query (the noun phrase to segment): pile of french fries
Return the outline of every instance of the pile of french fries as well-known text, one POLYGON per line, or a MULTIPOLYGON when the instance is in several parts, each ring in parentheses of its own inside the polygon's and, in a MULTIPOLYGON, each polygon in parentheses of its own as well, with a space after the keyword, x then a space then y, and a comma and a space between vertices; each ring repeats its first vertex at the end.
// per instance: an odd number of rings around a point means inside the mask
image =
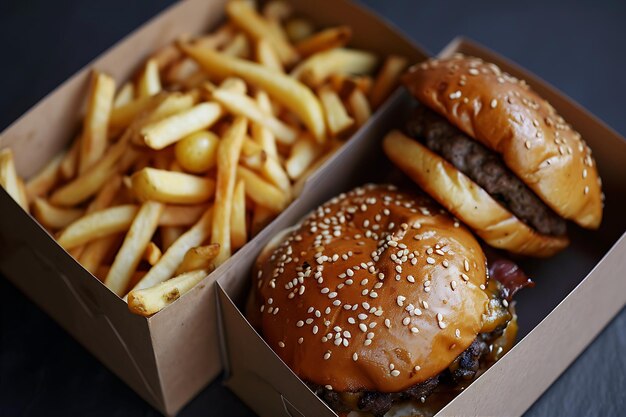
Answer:
POLYGON ((363 125, 396 86, 407 63, 403 57, 389 56, 383 61, 370 52, 348 48, 353 31, 347 25, 317 30, 308 19, 294 15, 288 2, 269 1, 259 12, 250 1, 234 0, 226 4, 227 21, 213 33, 193 38, 185 35, 153 54, 144 64, 134 79, 116 89, 116 82, 106 74, 94 70, 81 132, 66 151, 56 156, 42 171, 25 183, 17 176, 10 148, 0 151, 0 184, 56 238, 59 244, 117 295, 127 300, 131 312, 147 316, 154 314, 184 294, 242 246, 290 203, 302 188, 303 181, 358 128, 363 125))

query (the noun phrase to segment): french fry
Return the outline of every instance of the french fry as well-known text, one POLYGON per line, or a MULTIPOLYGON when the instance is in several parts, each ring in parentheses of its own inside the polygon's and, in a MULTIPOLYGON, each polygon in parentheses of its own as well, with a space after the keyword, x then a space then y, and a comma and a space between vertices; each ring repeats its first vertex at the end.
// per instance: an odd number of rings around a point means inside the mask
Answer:
POLYGON ((243 180, 239 180, 236 185, 234 190, 231 220, 231 244, 233 250, 237 250, 245 244, 247 240, 246 208, 245 187, 243 180))
POLYGON ((112 257, 114 251, 119 245, 124 235, 116 233, 92 241, 88 244, 84 246, 79 246, 70 250, 70 253, 77 248, 85 248, 78 257, 74 256, 84 268, 94 275, 96 275, 99 268, 107 258, 112 257))
POLYGON ((179 49, 175 47, 176 46, 171 44, 163 47, 158 50, 152 54, 151 59, 156 62, 158 70, 162 71, 171 65, 176 61, 180 59, 181 53, 179 49))
POLYGON ((18 190, 19 198, 23 205, 22 206, 27 213, 29 212, 30 201, 27 193, 25 184, 22 178, 18 177, 17 179, 18 185, 18 190))
POLYGON ((264 5, 262 15, 267 19, 271 21, 281 22, 285 20, 291 16, 293 12, 293 8, 288 2, 280 0, 274 0, 269 2, 264 5))
POLYGON ((329 83, 335 92, 341 96, 346 97, 350 95, 354 89, 359 88, 364 94, 369 95, 372 87, 373 81, 371 77, 367 75, 355 76, 336 73, 329 76, 329 83))
POLYGON ((299 178, 321 153, 322 150, 320 146, 314 143, 312 139, 304 136, 297 141, 292 148, 288 159, 285 164, 287 174, 293 179, 299 178))
POLYGON ((329 87, 326 86, 322 88, 317 92, 325 112, 329 132, 334 136, 338 136, 354 125, 354 119, 349 116, 338 94, 329 87))
POLYGON ((290 197, 278 188, 269 183, 249 169, 239 166, 237 169, 237 177, 241 179, 245 184, 245 191, 247 196, 256 203, 268 208, 275 213, 279 213, 288 205, 290 197))
POLYGON ((201 177, 183 173, 156 169, 152 168, 145 168, 140 171, 133 174, 131 178, 132 184, 132 190, 136 197, 142 201, 152 200, 164 203, 181 204, 188 204, 201 203, 206 201, 212 197, 215 190, 215 181, 209 178, 201 177))
POLYGON ((159 218, 163 209, 163 205, 157 202, 151 201, 143 203, 132 222, 121 247, 117 254, 109 272, 106 277, 104 282, 106 286, 119 296, 123 296, 133 273, 136 269, 157 227, 159 218))
POLYGON ((258 40, 255 44, 255 57, 258 63, 268 68, 278 72, 284 73, 284 68, 274 49, 272 48, 270 44, 266 39, 263 38, 258 40))
POLYGON ((61 206, 72 206, 81 203, 96 193, 111 176, 116 172, 116 168, 115 164, 121 157, 127 149, 127 139, 123 138, 109 148, 104 157, 77 178, 56 190, 50 197, 50 203, 61 206))
POLYGON ((139 208, 135 205, 122 205, 94 212, 78 219, 66 227, 58 237, 57 241, 63 248, 67 250, 86 243, 98 238, 128 230, 139 208))
POLYGON ((366 123, 371 116, 372 111, 371 110, 370 105, 365 95, 359 89, 355 89, 348 98, 348 104, 352 114, 356 122, 357 126, 361 126, 366 123))
POLYGON ((114 107, 111 112, 109 120, 109 127, 111 130, 127 128, 135 118, 139 116, 150 104, 152 102, 152 98, 148 96, 138 97, 131 101, 118 107, 114 107))
POLYGON ((191 271, 201 269, 211 270, 214 269, 213 261, 219 253, 220 248, 218 244, 210 244, 208 245, 200 246, 189 249, 185 255, 181 263, 174 274, 177 275, 191 271))
POLYGON ((0 184, 7 192, 24 210, 28 212, 28 203, 20 189, 19 178, 16 171, 13 156, 13 152, 9 147, 4 149, 0 150, 0 184))
POLYGON ((251 223, 251 237, 256 235, 271 222, 275 215, 275 213, 267 208, 258 204, 254 206, 252 218, 251 223))
POLYGON ((154 123, 148 125, 141 129, 141 135, 146 145, 153 149, 162 149, 174 143, 188 135, 207 128, 214 124, 222 116, 222 110, 220 106, 214 103, 201 103, 188 110, 172 115, 154 123))
POLYGON ((182 236, 185 231, 184 227, 180 226, 165 226, 160 228, 160 231, 162 243, 162 250, 165 251, 181 236, 182 236))
POLYGON ((183 234, 165 251, 160 259, 138 283, 133 288, 133 290, 148 288, 158 284, 172 277, 175 271, 182 261, 185 255, 190 248, 198 246, 210 237, 211 233, 211 225, 213 214, 213 210, 209 208, 197 223, 191 228, 183 234))
MULTIPOLYGON (((251 129, 252 137, 270 157, 277 158, 278 154, 274 135, 266 128, 262 124, 252 123, 251 129)), ((258 91, 256 95, 256 100, 260 109, 267 113, 272 113, 272 106, 268 95, 263 91, 258 91)))
POLYGON ((176 160, 185 171, 198 174, 207 172, 216 165, 216 158, 219 139, 213 132, 207 131, 200 131, 187 136, 176 143, 175 148, 175 152, 176 160))
POLYGON ((349 26, 338 26, 340 27, 329 28, 316 33, 297 43, 295 47, 298 53, 303 57, 307 57, 316 53, 336 48, 344 47, 350 40, 353 32, 349 26))
POLYGON ((241 58, 247 58, 250 54, 250 45, 248 40, 243 33, 239 33, 227 44, 224 47, 221 52, 226 55, 241 58))
POLYGON ((264 177, 278 187, 284 192, 289 195, 291 191, 291 183, 287 174, 280 163, 276 158, 271 157, 255 142, 248 138, 244 141, 242 149, 242 155, 244 158, 246 166, 254 169, 261 173, 264 177))
MULTIPOLYGON (((94 275, 101 281, 103 281, 107 275, 111 267, 107 265, 100 265, 94 275)), ((143 270, 136 270, 133 274, 130 280, 129 286, 133 286, 142 278, 146 275, 147 271, 143 270)))
POLYGON ((127 82, 127 83, 123 85, 117 93, 114 100, 113 105, 113 109, 118 108, 124 106, 128 104, 134 100, 135 92, 135 87, 131 82, 127 82))
POLYGON ((309 20, 301 18, 292 18, 286 22, 285 27, 285 31, 288 37, 291 42, 299 42, 313 35, 315 29, 313 25, 309 20))
POLYGON ((62 151, 55 156, 39 173, 27 181, 26 188, 27 193, 30 199, 32 199, 46 195, 57 183, 59 180, 61 164, 65 156, 67 151, 62 151))
POLYGON ((341 142, 336 141, 331 143, 329 148, 324 155, 319 158, 311 165, 308 168, 292 185, 292 191, 294 196, 299 196, 303 190, 305 184, 308 178, 320 168, 342 145, 341 142))
POLYGON ((397 86, 401 75, 406 68, 408 63, 406 58, 395 55, 389 55, 386 59, 382 67, 377 76, 371 91, 370 96, 371 107, 378 108, 397 86))
POLYGON ((173 84, 182 83, 186 79, 187 79, 198 71, 199 67, 196 62, 188 58, 185 58, 180 60, 176 63, 171 66, 165 73, 164 77, 166 84, 173 84))
POLYGON ((87 214, 107 208, 111 205, 115 197, 118 193, 121 187, 122 183, 122 176, 118 174, 111 178, 106 182, 87 207, 85 214, 87 214))
POLYGON ((84 122, 83 130, 80 141, 81 141, 79 164, 79 173, 84 172, 103 156, 107 143, 108 125, 115 92, 115 81, 107 75, 99 72, 94 72, 92 79, 92 83, 87 105, 87 110, 84 122))
POLYGON ((195 39, 194 42, 197 46, 209 49, 217 49, 228 43, 235 35, 235 28, 231 24, 227 22, 217 29, 217 30, 210 34, 201 36, 195 39))
POLYGON ((78 168, 78 161, 80 149, 80 136, 73 141, 62 160, 60 166, 60 173, 62 178, 66 180, 70 180, 74 178, 77 172, 78 168))
POLYGON ((218 266, 224 262, 232 253, 230 234, 230 226, 237 165, 248 124, 246 119, 242 117, 237 117, 233 122, 226 132, 218 147, 217 170, 217 179, 211 241, 220 245, 220 252, 215 261, 215 265, 218 266))
POLYGON ((311 90, 298 81, 284 74, 278 73, 259 64, 223 55, 215 51, 200 48, 187 44, 180 45, 184 52, 197 61, 206 72, 222 79, 231 76, 238 76, 257 88, 265 91, 277 101, 295 113, 309 129, 319 142, 325 141, 325 125, 323 113, 320 103, 311 90))
POLYGON ((146 248, 143 255, 143 259, 147 261, 151 266, 155 265, 158 262, 162 255, 162 253, 160 249, 154 242, 150 242, 146 248))
POLYGON ((57 230, 65 227, 73 222, 83 215, 84 210, 71 208, 62 208, 56 207, 50 204, 44 199, 37 197, 33 203, 33 214, 37 220, 39 222, 48 229, 57 230))
POLYGON ((128 295, 128 303, 129 309, 132 313, 144 316, 150 316, 158 312, 175 301, 190 290, 207 276, 210 271, 206 270, 197 270, 182 274, 150 288, 131 291, 128 295))
POLYGON ((252 98, 246 95, 235 92, 228 89, 218 88, 213 93, 213 99, 219 103, 226 109, 233 114, 243 116, 252 121, 263 125, 271 131, 279 141, 285 144, 292 144, 297 138, 297 131, 282 122, 270 113, 263 112, 252 98))
POLYGON ((196 205, 166 205, 159 220, 159 226, 190 226, 196 223, 197 221, 206 210, 208 206, 204 204, 200 204, 196 205))
POLYGON ((337 48, 331 50, 320 52, 313 55, 303 61, 291 72, 291 76, 299 80, 312 87, 319 87, 332 73, 349 74, 364 74, 371 73, 375 68, 377 64, 377 57, 370 52, 359 50, 343 48, 337 48))
POLYGON ((246 1, 236 0, 226 3, 226 12, 234 24, 244 31, 251 37, 256 40, 264 38, 267 38, 279 57, 282 63, 288 65, 294 62, 297 58, 297 54, 295 50, 283 36, 277 31, 261 16, 246 1))
POLYGON ((149 59, 138 79, 138 86, 137 88, 139 97, 149 97, 158 94, 161 90, 161 82, 159 73, 159 69, 157 61, 153 59, 149 59))

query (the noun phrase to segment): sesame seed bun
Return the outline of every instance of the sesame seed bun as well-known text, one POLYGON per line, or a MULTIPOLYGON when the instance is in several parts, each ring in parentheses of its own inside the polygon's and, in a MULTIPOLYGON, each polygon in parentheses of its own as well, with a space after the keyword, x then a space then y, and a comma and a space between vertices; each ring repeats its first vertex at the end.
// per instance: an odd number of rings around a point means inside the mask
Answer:
MULTIPOLYGON (((447 119, 449 123, 500 156, 506 167, 520 179, 547 206, 562 218, 570 220, 586 228, 597 228, 601 221, 603 208, 600 181, 591 151, 578 132, 572 129, 548 102, 535 93, 523 80, 519 80, 502 71, 495 65, 476 58, 457 54, 450 58, 431 60, 413 67, 405 75, 403 81, 412 94, 424 105, 447 119)), ((458 210, 448 198, 446 189, 431 187, 430 193, 443 205, 472 227, 473 211, 458 210)), ((538 251, 524 247, 518 248, 514 242, 522 239, 513 238, 502 240, 500 236, 495 240, 501 243, 493 245, 513 251, 547 256, 548 252, 538 251)), ((550 241, 529 246, 557 249, 566 240, 542 236, 540 240, 550 241)), ((487 229, 500 228, 501 216, 493 219, 490 225, 484 222, 478 233, 486 234, 487 229)), ((515 236, 529 235, 522 227, 523 222, 518 221, 509 230, 515 236)), ((413 171, 424 169, 429 164, 413 165, 413 171)), ((427 173, 421 172, 420 178, 428 177, 427 173)))
POLYGON ((469 227, 489 245, 525 255, 543 257, 551 256, 565 248, 570 242, 566 236, 549 236, 540 234, 528 226, 497 202, 492 196, 443 158, 416 141, 397 131, 392 131, 384 138, 383 147, 388 157, 406 174, 425 191, 432 196, 469 227))
POLYGON ((481 329, 488 296, 484 290, 486 279, 486 260, 479 244, 470 232, 427 197, 398 191, 394 187, 369 185, 334 198, 310 214, 302 223, 279 242, 275 242, 258 260, 254 273, 255 285, 247 316, 256 324, 267 342, 293 371, 304 380, 340 392, 372 391, 399 392, 439 374, 474 341, 481 329))

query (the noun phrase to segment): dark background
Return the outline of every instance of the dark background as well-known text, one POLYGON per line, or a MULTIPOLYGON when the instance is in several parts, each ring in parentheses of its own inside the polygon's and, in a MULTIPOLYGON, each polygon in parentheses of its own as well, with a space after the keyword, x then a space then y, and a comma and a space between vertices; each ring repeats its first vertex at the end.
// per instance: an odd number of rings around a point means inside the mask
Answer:
MULTIPOLYGON (((461 1, 362 0, 365 4, 395 24, 429 51, 436 52, 456 35, 466 35, 496 50, 547 80, 573 98, 622 134, 626 135, 625 99, 626 83, 624 72, 626 61, 626 2, 618 1, 461 1)), ((0 416, 88 415, 93 416, 154 416, 159 414, 144 402, 4 279, 0 279, 0 416)), ((0 0, 0 131, 72 74, 172 2, 167 0, 136 1, 132 0, 82 1, 0 0)), ((595 416, 626 415, 626 362, 622 357, 626 347, 626 309, 622 311, 595 341, 528 412, 527 416, 595 416)), ((217 415, 224 416, 253 416, 252 412, 215 381, 181 412, 181 416, 217 415)))

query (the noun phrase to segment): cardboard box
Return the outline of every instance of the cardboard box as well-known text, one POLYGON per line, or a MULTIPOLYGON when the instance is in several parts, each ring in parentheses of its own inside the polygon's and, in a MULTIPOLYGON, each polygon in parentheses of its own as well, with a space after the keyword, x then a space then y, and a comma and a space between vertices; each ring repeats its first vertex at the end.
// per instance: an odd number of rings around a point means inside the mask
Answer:
MULTIPOLYGON (((261 234, 187 294, 167 308, 150 318, 139 317, 129 313, 126 304, 78 264, 33 219, 20 209, 4 190, 0 192, 0 271, 118 376, 155 408, 168 415, 173 415, 222 370, 220 353, 213 282, 220 276, 226 283, 235 265, 245 262, 269 233, 261 234)), ((35 173, 54 155, 66 146, 79 128, 80 109, 83 105, 88 87, 90 70, 94 68, 111 74, 118 82, 128 79, 149 54, 184 33, 197 34, 213 28, 223 17, 225 0, 187 0, 172 7, 148 23, 76 74, 3 132, 0 139, 0 148, 9 146, 13 149, 19 174, 27 178, 35 173)), ((384 55, 394 53, 406 56, 412 61, 424 60, 425 53, 372 14, 345 0, 308 2, 304 0, 293 1, 296 11, 309 17, 320 26, 347 24, 355 31, 356 45, 384 55)), ((327 180, 327 176, 318 174, 309 179, 307 190, 327 180)), ((327 164, 332 164, 349 151, 348 146, 335 155, 327 164)), ((294 207, 309 207, 309 201, 295 200, 294 207)), ((237 273, 240 279, 246 273, 237 273)))
MULTIPOLYGON (((599 231, 587 231, 570 226, 572 242, 569 248, 555 257, 545 260, 524 260, 519 264, 537 283, 535 288, 522 291, 516 298, 520 330, 517 345, 442 410, 438 415, 521 415, 581 352, 626 302, 626 233, 626 181, 626 141, 589 113, 543 81, 498 55, 474 43, 460 38, 453 41, 441 52, 440 56, 448 56, 456 52, 477 56, 495 63, 508 72, 525 80, 557 109, 560 114, 580 132, 592 149, 602 178, 606 201, 603 223, 599 231)), ((305 214, 334 195, 374 178, 385 178, 383 171, 392 169, 382 153, 380 143, 385 131, 400 126, 411 102, 407 94, 398 92, 386 110, 373 119, 369 128, 357 135, 347 147, 350 151, 330 163, 318 175, 315 187, 309 187, 299 202, 291 207, 246 250, 248 255, 241 264, 235 265, 217 281, 222 333, 225 343, 226 384, 261 416, 331 416, 335 415, 275 354, 246 320, 240 310, 249 288, 251 267, 263 244, 283 228, 295 224, 305 214)))

